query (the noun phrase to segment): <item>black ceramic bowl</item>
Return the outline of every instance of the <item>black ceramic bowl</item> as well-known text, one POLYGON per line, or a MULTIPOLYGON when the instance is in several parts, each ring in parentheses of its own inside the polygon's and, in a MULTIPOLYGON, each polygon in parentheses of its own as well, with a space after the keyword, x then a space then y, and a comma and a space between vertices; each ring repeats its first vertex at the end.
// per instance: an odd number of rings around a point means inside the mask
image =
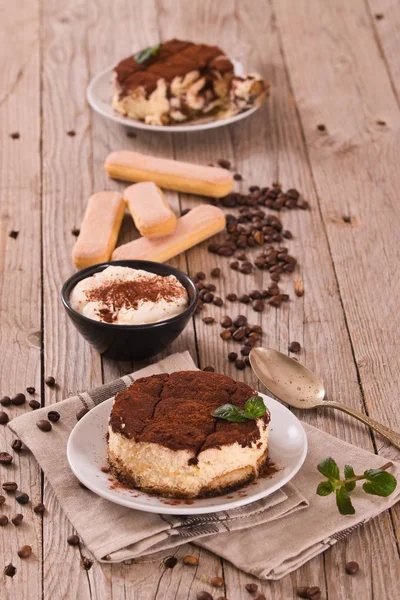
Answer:
POLYGON ((67 280, 63 286, 61 293, 62 302, 68 314, 75 326, 82 335, 95 349, 109 358, 120 360, 138 360, 150 357, 164 350, 185 328, 196 308, 198 300, 198 291, 193 281, 183 272, 165 264, 155 262, 139 260, 122 260, 103 263, 78 271, 67 280), (185 311, 169 319, 150 324, 136 325, 119 325, 96 321, 80 314, 71 307, 69 300, 72 289, 83 279, 103 270, 109 266, 124 266, 136 269, 141 269, 162 276, 174 275, 187 290, 189 298, 189 304, 185 311))

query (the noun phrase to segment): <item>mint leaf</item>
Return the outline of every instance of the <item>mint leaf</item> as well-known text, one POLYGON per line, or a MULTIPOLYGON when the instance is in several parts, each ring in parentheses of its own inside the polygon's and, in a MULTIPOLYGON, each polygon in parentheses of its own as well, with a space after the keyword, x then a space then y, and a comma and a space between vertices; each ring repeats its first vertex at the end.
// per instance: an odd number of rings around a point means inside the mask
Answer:
POLYGON ((246 401, 244 412, 244 416, 249 419, 256 419, 262 417, 266 411, 266 407, 263 400, 260 396, 253 396, 246 401))
POLYGON ((340 474, 339 469, 335 461, 331 458, 327 458, 320 463, 317 467, 318 471, 323 475, 329 479, 340 480, 340 474))
POLYGON ((386 472, 379 469, 372 469, 364 472, 364 475, 367 481, 363 486, 364 491, 369 494, 381 496, 386 497, 393 493, 396 488, 397 484, 395 477, 391 474, 386 472))
POLYGON ((340 514, 345 515, 351 515, 355 513, 355 510, 351 502, 350 498, 349 493, 344 486, 339 487, 341 488, 336 489, 336 503, 340 514))
POLYGON ((319 484, 317 488, 317 494, 321 496, 326 496, 332 493, 334 489, 332 483, 329 481, 324 481, 319 484))
POLYGON ((159 51, 161 45, 160 43, 152 47, 148 47, 140 51, 136 54, 134 56, 136 63, 143 63, 153 56, 155 56, 159 51))
MULTIPOLYGON (((348 465, 345 465, 344 469, 344 473, 345 479, 347 479, 355 477, 354 468, 348 465)), ((356 486, 356 482, 355 481, 353 482, 349 482, 345 483, 345 487, 348 492, 350 492, 354 490, 356 486)))
POLYGON ((214 417, 238 423, 246 421, 246 417, 244 416, 244 412, 236 406, 232 404, 227 403, 219 407, 211 413, 214 417))

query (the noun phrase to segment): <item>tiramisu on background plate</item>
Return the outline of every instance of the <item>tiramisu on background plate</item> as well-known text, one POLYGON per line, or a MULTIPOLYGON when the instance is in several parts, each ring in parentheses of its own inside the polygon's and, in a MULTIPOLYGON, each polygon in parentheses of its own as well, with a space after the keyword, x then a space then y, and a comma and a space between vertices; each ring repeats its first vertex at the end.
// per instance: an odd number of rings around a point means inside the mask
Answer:
POLYGON ((188 307, 188 295, 185 288, 174 275, 166 276, 161 276, 142 270, 119 266, 109 266, 104 270, 82 280, 72 290, 70 298, 70 305, 75 310, 88 318, 113 324, 136 325, 154 323, 173 317, 183 312, 188 307))
POLYGON ((220 374, 198 371, 184 371, 170 374, 161 374, 138 379, 128 389, 117 394, 114 400, 109 422, 108 437, 108 460, 114 474, 123 482, 147 492, 177 498, 192 498, 218 495, 237 488, 258 477, 268 459, 268 425, 270 418, 268 409, 261 418, 236 423, 216 418, 211 414, 220 406, 229 403, 243 409, 248 399, 256 394, 248 385, 220 374))
POLYGON ((241 77, 235 76, 233 64, 219 47, 173 39, 142 51, 121 61, 114 69, 114 93, 112 101, 113 108, 123 115, 153 125, 171 125, 208 117, 219 119, 231 117, 263 102, 267 96, 269 85, 259 74, 251 73, 241 77))

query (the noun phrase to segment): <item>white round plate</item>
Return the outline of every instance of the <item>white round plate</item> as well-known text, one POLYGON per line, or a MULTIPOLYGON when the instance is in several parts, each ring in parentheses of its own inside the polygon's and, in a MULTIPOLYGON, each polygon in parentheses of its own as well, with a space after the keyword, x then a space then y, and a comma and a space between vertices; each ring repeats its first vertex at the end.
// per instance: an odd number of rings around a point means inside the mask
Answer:
MULTIPOLYGON (((227 125, 243 119, 249 116, 258 110, 261 105, 256 106, 246 111, 227 119, 217 119, 213 118, 198 120, 182 125, 165 126, 151 125, 120 115, 112 108, 111 101, 113 92, 112 89, 112 76, 114 64, 98 73, 91 81, 87 89, 87 98, 90 105, 94 110, 103 116, 111 120, 126 126, 147 131, 166 132, 185 132, 200 131, 227 125)), ((238 61, 231 59, 234 66, 235 75, 241 76, 245 73, 242 64, 238 61)))
POLYGON ((260 394, 271 413, 271 420, 269 440, 269 456, 277 469, 274 473, 267 477, 263 477, 234 492, 213 498, 196 499, 192 501, 178 500, 154 496, 135 490, 126 488, 117 482, 110 474, 102 472, 101 467, 107 466, 106 453, 106 436, 108 425, 108 420, 112 405, 112 398, 100 404, 91 410, 76 424, 69 437, 67 448, 67 455, 70 466, 75 476, 89 489, 100 496, 112 502, 137 510, 162 514, 172 514, 183 515, 212 513, 233 509, 254 502, 271 494, 291 480, 303 464, 307 453, 307 438, 301 422, 284 406, 266 395, 260 394))

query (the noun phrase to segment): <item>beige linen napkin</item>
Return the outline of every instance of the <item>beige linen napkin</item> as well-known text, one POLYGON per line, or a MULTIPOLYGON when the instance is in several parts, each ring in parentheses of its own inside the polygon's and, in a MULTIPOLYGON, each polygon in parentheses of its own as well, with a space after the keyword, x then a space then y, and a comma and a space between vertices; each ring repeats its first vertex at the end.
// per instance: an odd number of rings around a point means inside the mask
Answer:
MULTIPOLYGON (((66 447, 69 434, 76 423, 76 412, 84 406, 89 409, 126 388, 136 378, 157 373, 196 369, 190 355, 186 352, 170 356, 160 362, 94 390, 74 396, 57 404, 61 419, 47 434, 37 429, 36 422, 47 415, 48 408, 22 415, 9 423, 10 427, 34 454, 54 490, 63 509, 84 542, 97 559, 117 562, 168 549, 190 541, 227 559, 240 569, 264 579, 279 579, 328 547, 397 501, 398 491, 386 499, 353 492, 356 515, 344 518, 338 513, 333 498, 320 498, 314 492, 321 477, 315 467, 322 459, 332 455, 342 467, 346 462, 353 465, 356 472, 380 466, 383 459, 330 436, 305 424, 309 445, 308 456, 302 468, 292 482, 265 499, 235 510, 208 515, 186 516, 158 515, 136 511, 111 503, 80 487, 67 462, 66 447)), ((400 465, 396 463, 391 471, 398 477, 400 465)))

